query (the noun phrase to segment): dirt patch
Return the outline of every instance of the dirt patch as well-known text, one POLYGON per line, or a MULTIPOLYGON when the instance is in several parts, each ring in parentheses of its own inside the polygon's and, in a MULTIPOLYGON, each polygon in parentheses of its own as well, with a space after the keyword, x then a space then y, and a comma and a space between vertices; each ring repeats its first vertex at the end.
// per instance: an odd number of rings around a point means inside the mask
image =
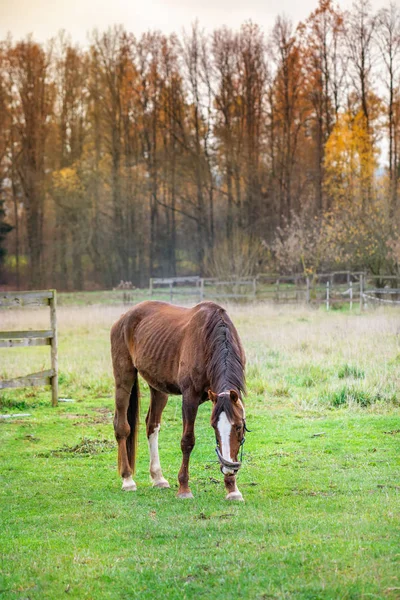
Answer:
POLYGON ((89 417, 89 414, 77 414, 65 413, 63 416, 64 418, 73 420, 74 419, 80 419, 89 417))
POLYGON ((41 453, 36 456, 41 457, 47 457, 51 456, 64 457, 71 456, 94 455, 115 450, 116 442, 104 439, 92 439, 84 437, 78 444, 71 446, 65 445, 60 448, 41 453))

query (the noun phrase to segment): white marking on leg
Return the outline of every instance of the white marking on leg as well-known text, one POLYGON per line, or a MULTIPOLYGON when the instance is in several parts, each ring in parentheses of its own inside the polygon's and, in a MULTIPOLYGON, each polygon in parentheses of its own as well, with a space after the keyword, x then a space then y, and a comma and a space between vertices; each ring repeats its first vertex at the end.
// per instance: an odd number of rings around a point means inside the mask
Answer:
POLYGON ((158 436, 160 429, 160 423, 155 428, 153 432, 149 437, 148 440, 150 455, 150 472, 151 478, 153 482, 153 486, 158 487, 169 487, 168 481, 163 477, 159 458, 158 445, 158 436))
POLYGON ((128 476, 130 477, 123 478, 122 490, 125 491, 136 491, 137 487, 136 484, 133 479, 132 476, 128 476))
POLYGON ((160 423, 155 428, 152 434, 151 433, 148 439, 150 458, 150 472, 153 479, 158 479, 161 475, 161 467, 159 458, 158 445, 158 437, 160 429, 160 423))
MULTIPOLYGON (((224 459, 230 462, 234 462, 231 457, 230 442, 230 438, 232 426, 225 412, 221 412, 219 418, 217 426, 220 435, 221 449, 221 453, 224 459)), ((234 474, 230 470, 223 466, 222 471, 225 474, 234 474)))
POLYGON ((244 499, 242 495, 239 490, 238 490, 228 493, 225 499, 228 500, 233 500, 244 501, 244 499))
POLYGON ((244 500, 243 497, 236 484, 236 479, 235 481, 235 488, 232 492, 228 493, 225 499, 228 500, 237 500, 242 501, 244 500))

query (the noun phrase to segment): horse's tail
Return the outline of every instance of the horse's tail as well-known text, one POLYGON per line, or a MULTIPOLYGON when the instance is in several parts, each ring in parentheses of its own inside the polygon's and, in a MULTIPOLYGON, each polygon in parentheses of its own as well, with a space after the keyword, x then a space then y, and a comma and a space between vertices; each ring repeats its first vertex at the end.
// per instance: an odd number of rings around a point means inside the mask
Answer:
POLYGON ((139 421, 140 395, 138 377, 138 373, 135 369, 135 379, 131 391, 127 413, 127 417, 130 428, 130 433, 126 441, 127 452, 128 460, 134 475, 135 471, 135 464, 137 451, 138 433, 139 421))

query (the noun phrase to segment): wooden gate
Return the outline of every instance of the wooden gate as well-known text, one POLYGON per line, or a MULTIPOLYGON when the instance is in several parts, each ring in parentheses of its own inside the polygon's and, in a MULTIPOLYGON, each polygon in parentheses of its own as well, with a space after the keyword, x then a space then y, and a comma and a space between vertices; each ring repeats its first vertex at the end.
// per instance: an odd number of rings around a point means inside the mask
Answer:
POLYGON ((17 292, 0 292, 0 307, 26 307, 49 306, 50 310, 50 329, 46 330, 12 331, 0 331, 0 347, 24 347, 50 345, 51 349, 51 368, 52 369, 9 380, 0 380, 0 389, 32 386, 51 385, 52 389, 52 405, 56 406, 58 402, 58 371, 57 338, 56 299, 56 290, 45 290, 47 291, 17 292))

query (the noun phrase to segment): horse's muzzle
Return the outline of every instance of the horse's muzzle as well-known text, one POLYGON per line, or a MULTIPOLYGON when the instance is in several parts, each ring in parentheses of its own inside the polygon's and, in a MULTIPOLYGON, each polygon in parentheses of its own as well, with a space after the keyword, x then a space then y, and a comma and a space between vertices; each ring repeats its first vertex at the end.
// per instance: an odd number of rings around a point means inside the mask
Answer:
POLYGON ((227 474, 236 475, 240 468, 242 463, 240 462, 232 462, 225 459, 224 458, 221 453, 219 447, 217 446, 215 450, 220 464, 221 471, 224 475, 227 474), (229 471, 231 472, 229 473, 224 473, 223 468, 224 470, 224 468, 229 471))

